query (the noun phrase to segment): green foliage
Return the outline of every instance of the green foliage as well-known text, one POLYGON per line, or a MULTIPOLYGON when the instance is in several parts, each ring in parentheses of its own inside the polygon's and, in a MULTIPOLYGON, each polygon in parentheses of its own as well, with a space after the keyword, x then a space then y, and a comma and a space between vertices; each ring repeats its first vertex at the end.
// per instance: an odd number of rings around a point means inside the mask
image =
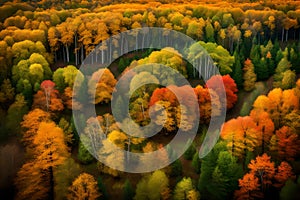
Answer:
POLYGON ((185 152, 184 154, 184 158, 188 160, 192 160, 193 159, 193 155, 196 153, 196 149, 194 144, 192 143, 189 147, 185 152))
POLYGON ((173 177, 181 177, 182 173, 182 164, 180 160, 181 159, 178 159, 174 161, 171 165, 171 174, 169 174, 173 177))
POLYGON ((233 192, 238 189, 238 179, 242 178, 243 172, 242 167, 241 165, 237 163, 237 158, 233 156, 227 151, 222 151, 224 152, 220 152, 218 156, 217 165, 212 174, 212 180, 211 187, 208 187, 208 191, 211 193, 210 199, 232 199, 233 197, 233 192))
POLYGON ((217 165, 217 162, 219 154, 222 151, 227 151, 226 144, 222 142, 218 142, 210 152, 207 156, 202 159, 201 167, 201 171, 199 180, 198 184, 198 188, 200 192, 202 197, 205 199, 210 199, 211 194, 210 191, 210 187, 212 187, 212 181, 211 183, 212 177, 212 175, 217 165))
POLYGON ((194 186, 193 186, 191 178, 187 177, 189 178, 184 177, 180 182, 178 182, 174 190, 173 200, 184 200, 189 198, 187 198, 188 196, 190 191, 194 190, 194 186))
POLYGON ((151 200, 161 199, 161 193, 168 188, 169 184, 169 181, 166 175, 163 171, 158 170, 158 171, 153 172, 151 175, 143 177, 139 182, 136 187, 136 194, 134 198, 136 200, 148 199, 151 200))
POLYGON ((75 178, 78 177, 81 172, 79 164, 75 162, 72 158, 67 158, 62 165, 59 165, 54 171, 55 188, 54 189, 55 195, 55 199, 62 200, 67 198, 68 191, 68 187, 71 186, 72 183, 75 178))
POLYGON ((290 179, 288 180, 287 181, 282 189, 281 188, 280 195, 280 199, 283 200, 297 200, 300 194, 300 178, 298 178, 297 183, 296 183, 290 179))
POLYGON ((293 87, 295 83, 296 76, 295 72, 290 70, 291 64, 287 59, 287 56, 281 59, 282 60, 278 63, 274 76, 274 80, 273 85, 274 87, 278 87, 284 89, 288 89, 293 87))
POLYGON ((231 76, 234 80, 239 90, 240 89, 243 87, 243 74, 241 62, 244 62, 243 59, 241 59, 239 54, 238 51, 235 51, 233 56, 234 56, 235 61, 234 61, 232 74, 231 76))
POLYGON ((134 190, 129 180, 127 178, 124 184, 123 193, 123 200, 132 200, 135 194, 134 195, 134 190))
MULTIPOLYGON (((91 163, 94 159, 94 158, 85 147, 83 143, 80 140, 79 145, 78 154, 78 158, 83 164, 87 164, 91 163)), ((81 138, 85 137, 82 134, 81 138)))
POLYGON ((12 104, 10 106, 7 112, 6 122, 5 124, 6 128, 10 135, 13 135, 19 133, 21 129, 20 124, 23 120, 23 116, 27 113, 29 109, 25 100, 24 96, 20 94, 18 94, 17 96, 16 94, 15 102, 12 104))
POLYGON ((201 160, 200 160, 198 152, 196 152, 193 157, 192 164, 192 166, 197 174, 199 174, 201 170, 201 160))
MULTIPOLYGON (((219 69, 221 74, 223 75, 228 74, 232 72, 232 68, 234 61, 234 57, 230 55, 230 54, 226 49, 221 46, 216 44, 217 43, 210 43, 212 42, 205 43, 201 41, 200 40, 199 44, 204 47, 211 57, 216 64, 216 65, 219 69)), ((190 56, 192 56, 191 54, 190 56)))
POLYGON ((102 178, 99 176, 97 180, 97 183, 99 191, 101 194, 102 195, 98 198, 101 200, 108 200, 109 198, 109 196, 106 188, 104 183, 103 182, 102 178))

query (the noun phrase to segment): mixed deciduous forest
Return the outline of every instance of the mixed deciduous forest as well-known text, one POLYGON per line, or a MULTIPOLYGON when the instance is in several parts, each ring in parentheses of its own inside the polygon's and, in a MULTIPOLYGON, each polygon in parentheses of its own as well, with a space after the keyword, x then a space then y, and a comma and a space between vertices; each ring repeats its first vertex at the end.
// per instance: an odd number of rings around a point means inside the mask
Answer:
MULTIPOLYGON (((0 186, 0 199, 100 199, 149 200, 170 199, 178 200, 257 199, 276 199, 289 200, 298 199, 300 190, 300 2, 287 0, 229 0, 225 1, 211 0, 169 0, 151 1, 141 0, 89 0, 59 1, 55 0, 31 1, 0 1, 0 186), (100 62, 115 59, 108 68, 99 70, 87 77, 78 68, 99 43, 118 33, 141 27, 159 27, 179 31, 191 37, 204 47, 218 68, 225 87, 227 113, 218 142, 207 156, 200 160, 198 152, 206 133, 211 118, 212 106, 217 110, 224 99, 218 98, 219 92, 213 77, 205 83, 187 60, 181 58, 175 48, 147 49, 128 53, 118 58, 102 52, 112 47, 103 45, 97 51, 103 54, 100 62), (131 138, 119 127, 109 107, 115 86, 122 75, 136 66, 148 63, 159 63, 178 71, 191 83, 199 105, 200 121, 195 120, 189 107, 182 108, 175 96, 170 90, 157 84, 145 85, 136 90, 129 99, 129 116, 141 127, 147 125, 154 111, 154 123, 163 124, 163 129, 152 138, 131 138), (122 149, 134 152, 150 152, 162 148, 172 139, 181 125, 179 120, 184 118, 184 130, 187 135, 195 123, 199 124, 197 136, 185 153, 169 166, 153 172, 140 174, 122 172, 108 167, 96 160, 83 145, 82 140, 93 140, 98 129, 102 129, 106 136, 98 154, 105 155, 107 162, 119 160, 118 164, 124 163, 126 154, 116 154, 104 143, 108 139, 122 149), (73 99, 75 87, 92 85, 96 81, 96 94, 91 90, 82 91, 92 99, 97 111, 97 117, 89 119, 82 124, 84 133, 78 133, 75 127, 71 109, 82 109, 81 99, 73 99), (75 76, 81 77, 81 85, 75 85, 75 76), (160 117, 161 107, 166 111, 166 118, 160 117), (160 109, 149 109, 158 104, 160 109), (101 127, 92 126, 97 121, 101 127), (97 80, 98 74, 103 74, 101 79, 97 80)), ((155 82, 156 77, 147 72, 134 73, 129 87, 135 88, 135 84, 151 78, 155 82)), ((166 152, 163 156, 152 162, 164 162, 170 158, 166 152)), ((189 57, 196 57, 192 47, 186 47, 189 57)), ((126 48, 126 42, 114 42, 115 47, 126 48)), ((160 78, 172 81, 172 76, 161 73, 160 78)), ((121 108, 123 100, 120 95, 116 102, 121 108)), ((184 95, 185 85, 178 88, 184 95)), ((139 126, 131 130, 138 131, 139 126)))

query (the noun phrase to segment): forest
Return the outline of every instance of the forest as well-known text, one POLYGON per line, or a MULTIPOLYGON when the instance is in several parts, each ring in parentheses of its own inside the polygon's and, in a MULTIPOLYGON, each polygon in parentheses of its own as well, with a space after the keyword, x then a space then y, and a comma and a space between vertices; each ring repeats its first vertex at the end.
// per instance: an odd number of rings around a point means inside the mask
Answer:
POLYGON ((183 0, 81 0, 65 1, 53 0, 31 1, 19 0, 9 1, 1 0, 0 8, 0 199, 64 199, 107 200, 111 199, 138 200, 214 200, 225 199, 248 200, 264 199, 297 200, 300 193, 300 1, 282 0, 195 0, 191 1, 183 0), (136 46, 135 40, 144 39, 142 34, 134 31, 146 27, 164 28, 164 35, 152 40, 172 44, 177 42, 170 40, 170 29, 188 36, 203 47, 213 62, 205 62, 205 68, 216 67, 220 73, 205 80, 195 68, 192 60, 201 57, 194 46, 185 45, 181 50, 168 46, 161 48, 146 48, 130 51, 136 46), (185 135, 196 129, 195 139, 184 142, 186 152, 169 165, 151 172, 131 173, 116 169, 125 169, 128 156, 125 152, 139 153, 162 152, 155 160, 136 159, 134 165, 141 163, 150 168, 156 163, 169 163, 177 152, 165 151, 180 128, 185 135), (205 141, 212 117, 221 117, 223 110, 226 115, 215 145, 204 157, 199 156, 199 150, 205 141), (165 82, 174 83, 179 79, 176 75, 162 70, 161 64, 181 74, 188 81, 196 101, 192 102, 187 96, 188 87, 184 84, 178 86, 164 87, 165 82), (88 101, 95 110, 96 116, 82 117, 79 124, 72 113, 85 110, 83 97, 88 97, 88 101), (133 136, 128 131, 139 135, 150 122, 163 128, 155 135, 149 138, 133 136), (127 39, 112 37, 130 30, 134 33, 127 39), (137 70, 140 65, 147 66, 154 63, 159 65, 147 71, 137 70), (114 94, 118 87, 127 91, 136 90, 123 96, 114 94), (222 98, 218 80, 222 81, 226 97, 222 98), (125 74, 130 77, 126 84, 118 86, 125 74), (91 69, 84 72, 79 68, 87 62, 91 69), (131 118, 135 123, 126 130, 119 127, 127 127, 131 118), (112 113, 111 104, 118 108, 119 113, 112 113), (172 88, 184 97, 180 99, 172 92, 172 88), (128 105, 124 105, 125 97, 129 98, 128 105), (88 59, 91 54, 99 55, 94 58, 88 59), (151 84, 139 85, 152 80, 151 84), (118 148, 111 148, 111 142, 118 148), (85 142, 93 144, 87 147, 85 142), (181 51, 187 54, 184 58, 181 51), (181 101, 187 102, 185 107, 181 101), (99 161, 100 156, 105 163, 99 161))

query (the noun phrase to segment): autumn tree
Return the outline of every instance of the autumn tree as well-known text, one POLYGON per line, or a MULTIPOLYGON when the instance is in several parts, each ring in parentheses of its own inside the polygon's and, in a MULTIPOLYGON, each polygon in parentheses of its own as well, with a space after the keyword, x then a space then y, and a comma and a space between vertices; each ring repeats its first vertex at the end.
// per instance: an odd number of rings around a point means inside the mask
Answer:
POLYGON ((292 129, 286 126, 283 126, 283 127, 276 131, 276 134, 272 136, 270 143, 270 150, 276 152, 277 155, 280 160, 286 160, 291 161, 295 159, 298 154, 300 147, 298 136, 292 129))
POLYGON ((82 173, 75 179, 69 189, 68 199, 88 200, 95 200, 99 197, 101 196, 97 188, 97 182, 92 175, 86 173, 82 173))
POLYGON ((22 140, 26 145, 27 146, 32 147, 33 145, 33 141, 39 128, 41 122, 50 121, 50 114, 40 109, 35 109, 31 111, 23 117, 23 121, 21 122, 21 126, 23 130, 22 133, 22 140))
POLYGON ((40 88, 41 88, 34 96, 33 108, 39 108, 44 110, 48 112, 49 111, 53 112, 62 111, 64 107, 62 103, 62 101, 59 97, 59 93, 58 92, 55 88, 55 83, 49 80, 46 80, 42 82, 40 88))
POLYGON ((33 142, 35 144, 37 153, 35 157, 36 161, 35 161, 38 165, 40 169, 49 174, 50 188, 50 196, 54 196, 54 169, 59 165, 63 164, 63 163, 69 155, 67 146, 64 140, 64 134, 61 128, 57 127, 54 122, 42 122, 40 124, 33 142))
POLYGON ((254 89, 255 88, 256 76, 255 72, 254 71, 254 66, 251 61, 250 59, 247 59, 244 64, 244 69, 243 67, 244 75, 243 74, 244 82, 244 90, 246 91, 250 91, 254 89))
POLYGON ((105 102, 107 103, 111 100, 111 96, 116 83, 117 82, 113 75, 110 71, 109 69, 99 69, 98 71, 94 73, 88 83, 89 89, 88 91, 91 96, 91 98, 92 102, 96 104, 105 102), (94 91, 95 93, 91 92, 94 91))
POLYGON ((299 107, 299 99, 291 89, 282 91, 280 88, 275 88, 269 92, 267 96, 263 95, 259 96, 255 101, 253 105, 254 110, 264 111, 268 112, 268 113, 274 124, 276 129, 280 128, 283 122, 283 118, 294 110, 297 110, 299 107))
MULTIPOLYGON (((228 109, 232 108, 237 101, 237 96, 236 92, 238 91, 237 86, 233 79, 229 76, 231 75, 225 75, 221 77, 224 84, 224 88, 226 93, 226 101, 227 109, 228 109)), ((206 84, 208 88, 214 90, 218 95, 221 91, 221 90, 220 86, 216 84, 218 79, 218 75, 217 75, 215 76, 214 76, 207 81, 206 84)), ((222 99, 220 99, 220 101, 225 101, 222 99)), ((224 102, 223 104, 220 105, 224 105, 224 102)))
POLYGON ((264 111, 251 110, 250 116, 256 124, 258 129, 258 137, 260 141, 259 142, 262 148, 261 152, 264 153, 265 153, 266 148, 269 144, 270 140, 273 135, 274 129, 275 129, 273 121, 270 118, 268 113, 264 111))
POLYGON ((261 186, 261 190, 264 191, 268 186, 272 184, 272 180, 275 174, 275 166, 274 162, 271 162, 271 157, 265 153, 261 156, 257 156, 255 160, 251 160, 251 161, 248 166, 248 167, 250 170, 250 172, 259 178, 259 182, 261 186))
POLYGON ((235 198, 238 200, 251 199, 260 198, 262 195, 259 188, 260 187, 259 180, 253 173, 246 173, 243 178, 239 180, 239 185, 240 189, 235 192, 235 198))
POLYGON ((259 146, 259 143, 261 134, 259 135, 257 134, 258 130, 257 126, 251 117, 247 116, 243 117, 239 117, 235 119, 232 119, 225 123, 223 126, 221 134, 221 138, 227 142, 227 146, 229 151, 234 155, 240 158, 244 157, 246 153, 246 150, 252 152, 254 151, 255 147, 259 146))
POLYGON ((293 172, 292 168, 287 162, 283 161, 284 162, 281 162, 277 169, 277 172, 274 177, 277 182, 274 186, 277 187, 281 188, 285 184, 287 180, 292 179, 290 180, 294 180, 296 177, 293 172))

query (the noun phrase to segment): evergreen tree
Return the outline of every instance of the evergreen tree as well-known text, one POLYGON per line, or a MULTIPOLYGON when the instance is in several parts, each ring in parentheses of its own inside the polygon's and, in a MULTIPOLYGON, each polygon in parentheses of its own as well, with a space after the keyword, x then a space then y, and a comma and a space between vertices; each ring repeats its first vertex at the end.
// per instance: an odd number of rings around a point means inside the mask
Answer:
POLYGON ((241 89, 243 85, 243 74, 241 62, 243 62, 243 60, 239 55, 238 51, 235 51, 234 54, 235 61, 233 65, 233 71, 231 76, 234 80, 237 85, 238 89, 241 89))
POLYGON ((200 160, 198 152, 196 152, 193 157, 192 164, 193 167, 196 173, 199 174, 201 170, 201 160, 200 160))
POLYGON ((267 63, 265 58, 263 57, 262 57, 259 62, 256 63, 255 68, 255 72, 257 75, 257 80, 259 81, 264 80, 270 77, 269 76, 269 75, 267 63))
POLYGON ((98 187, 99 191, 101 194, 100 198, 98 199, 103 200, 108 200, 109 198, 105 185, 103 182, 101 177, 98 177, 97 182, 98 187))
POLYGON ((182 174, 182 164, 180 160, 178 159, 172 163, 171 166, 171 174, 169 174, 173 177, 180 177, 182 174))
POLYGON ((123 200, 132 200, 135 194, 134 195, 134 190, 129 180, 127 178, 124 184, 123 193, 123 200))

